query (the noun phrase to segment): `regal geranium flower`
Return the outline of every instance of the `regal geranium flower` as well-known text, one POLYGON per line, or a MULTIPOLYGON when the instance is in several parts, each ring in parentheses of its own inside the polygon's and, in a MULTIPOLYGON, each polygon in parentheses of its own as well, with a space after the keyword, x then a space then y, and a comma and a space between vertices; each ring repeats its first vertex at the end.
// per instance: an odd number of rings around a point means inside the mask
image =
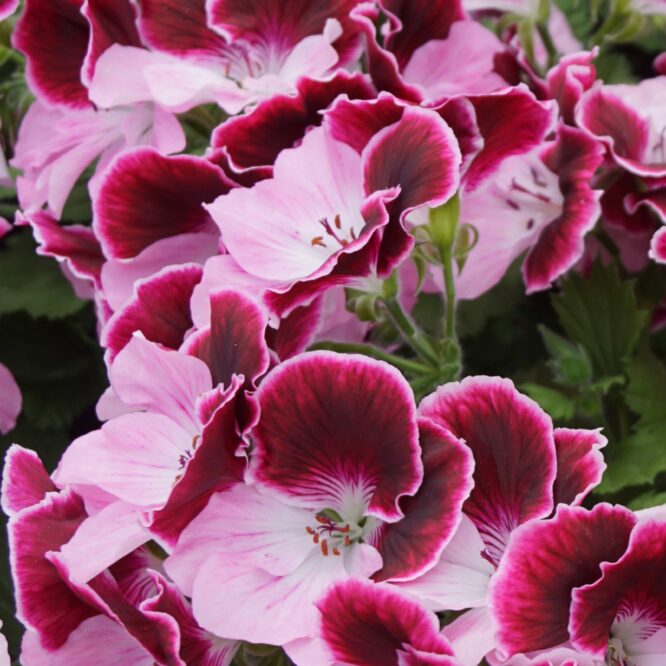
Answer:
POLYGON ((349 145, 333 138, 324 126, 307 133, 300 147, 282 151, 275 164, 273 178, 259 182, 251 188, 234 189, 206 207, 219 226, 224 244, 233 258, 245 272, 273 284, 267 302, 278 316, 286 315, 294 307, 310 301, 329 286, 367 275, 387 275, 411 248, 413 241, 402 229, 402 220, 408 212, 427 202, 436 205, 447 200, 456 190, 459 180, 460 150, 449 126, 434 112, 410 106, 396 122, 379 130, 360 154, 349 145))
POLYGON ((603 150, 600 144, 578 129, 561 125, 555 140, 527 155, 506 159, 493 177, 471 193, 461 196, 461 220, 475 227, 478 233, 478 240, 457 279, 457 291, 460 298, 474 298, 496 284, 516 257, 528 250, 523 266, 523 276, 528 293, 547 288, 582 257, 584 250, 584 237, 596 224, 600 211, 598 200, 602 192, 591 189, 590 181, 601 161, 603 150))
POLYGON ((332 582, 354 576, 365 578, 382 569, 398 577, 412 576, 432 565, 455 529, 460 516, 459 509, 470 488, 469 457, 462 443, 445 431, 429 423, 418 424, 410 388, 398 372, 386 364, 359 356, 316 352, 300 356, 279 366, 262 382, 256 395, 262 415, 250 435, 253 459, 247 485, 214 495, 205 510, 184 531, 173 554, 166 561, 166 569, 185 593, 192 596, 194 615, 202 626, 220 635, 281 645, 300 638, 314 636, 316 619, 313 604, 332 582), (418 432, 424 445, 427 491, 415 496, 424 475, 418 432))
POLYGON ((171 109, 182 111, 204 102, 216 102, 230 113, 237 113, 245 106, 277 93, 292 93, 300 77, 324 78, 337 67, 356 59, 359 43, 357 32, 347 13, 359 0, 336 0, 315 4, 301 0, 291 0, 287 5, 271 0, 255 0, 251 2, 191 0, 185 4, 178 2, 160 2, 151 0, 141 4, 139 27, 142 37, 157 52, 151 52, 133 47, 114 46, 101 57, 91 89, 91 99, 104 108, 123 103, 153 100, 171 109), (124 89, 118 87, 118 73, 129 67, 135 67, 133 83, 124 89))
POLYGON ((548 521, 526 525, 515 533, 492 586, 493 611, 498 623, 498 637, 501 650, 508 655, 527 650, 552 648, 564 642, 601 663, 612 665, 633 664, 640 666, 661 663, 666 655, 666 620, 663 584, 666 561, 663 518, 648 516, 637 523, 634 515, 623 507, 600 504, 590 511, 560 507, 554 518, 548 521))
POLYGON ((0 392, 2 396, 0 403, 0 433, 5 434, 13 429, 22 406, 22 396, 19 388, 12 374, 6 366, 0 363, 0 392))
POLYGON ((493 619, 488 612, 488 590, 498 565, 503 561, 507 544, 512 543, 512 533, 522 524, 538 523, 549 515, 557 503, 578 504, 600 480, 604 465, 599 449, 606 442, 596 431, 553 429, 552 421, 533 401, 517 392, 509 380, 495 378, 473 377, 441 387, 420 404, 419 413, 463 440, 471 450, 475 461, 474 487, 463 507, 464 517, 457 531, 432 568, 420 575, 394 584, 419 597, 428 608, 436 611, 474 609, 447 628, 446 633, 459 653, 471 654, 470 663, 476 663, 495 647, 493 619))
POLYGON ((496 61, 505 51, 505 45, 489 30, 477 22, 465 19, 465 13, 459 0, 452 2, 428 2, 420 0, 409 3, 383 0, 376 5, 369 3, 360 4, 351 14, 366 35, 368 58, 368 69, 374 83, 379 89, 388 91, 403 99, 415 102, 437 102, 454 95, 487 92, 508 86, 496 68, 496 61), (381 12, 387 17, 387 23, 382 27, 383 47, 378 43, 375 25, 381 12), (457 57, 463 49, 466 58, 457 57))

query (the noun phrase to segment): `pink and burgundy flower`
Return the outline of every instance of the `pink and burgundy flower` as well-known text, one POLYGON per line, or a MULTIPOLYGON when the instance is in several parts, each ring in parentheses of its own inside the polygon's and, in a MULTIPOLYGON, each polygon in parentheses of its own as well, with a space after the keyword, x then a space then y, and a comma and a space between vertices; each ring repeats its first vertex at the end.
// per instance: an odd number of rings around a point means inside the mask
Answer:
POLYGON ((6 366, 0 363, 0 389, 2 396, 0 403, 0 433, 5 434, 13 429, 22 407, 22 396, 19 388, 12 374, 6 366))
POLYGON ((416 494, 424 475, 416 416, 411 391, 403 378, 387 364, 357 356, 316 352, 297 357, 273 370, 262 382, 257 393, 261 417, 251 433, 252 462, 248 478, 249 483, 215 495, 200 516, 187 527, 166 566, 170 574, 186 594, 192 594, 194 614, 201 625, 220 635, 279 644, 314 635, 316 615, 312 605, 332 582, 352 576, 367 578, 384 567, 386 575, 409 577, 428 567, 453 533, 460 517, 460 507, 469 491, 470 462, 461 443, 429 423, 422 424, 421 441, 426 445, 425 470, 428 479, 421 495, 416 494), (409 553, 413 539, 423 540, 423 547, 409 553))

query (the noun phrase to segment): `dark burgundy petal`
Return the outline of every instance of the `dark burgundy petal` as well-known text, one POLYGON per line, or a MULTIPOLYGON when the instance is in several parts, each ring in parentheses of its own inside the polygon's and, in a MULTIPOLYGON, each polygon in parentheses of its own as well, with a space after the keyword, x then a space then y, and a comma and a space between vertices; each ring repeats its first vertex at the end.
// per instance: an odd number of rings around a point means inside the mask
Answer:
POLYGON ((242 481, 246 465, 246 459, 235 455, 243 442, 237 431, 236 420, 236 396, 239 386, 236 384, 235 390, 228 392, 223 398, 222 402, 203 429, 200 440, 193 448, 189 462, 185 461, 183 475, 174 488, 165 507, 153 514, 149 530, 163 541, 171 546, 175 545, 183 529, 201 512, 214 492, 225 490, 242 481))
POLYGON ((254 479, 312 507, 338 506, 349 493, 362 493, 370 513, 392 522, 403 516, 397 504, 400 496, 414 494, 423 478, 413 397, 410 387, 399 373, 387 364, 357 355, 344 355, 327 352, 311 352, 287 361, 271 372, 262 383, 257 394, 262 416, 252 435, 254 447, 254 479))
MULTIPOLYGON (((223 151, 228 157, 232 168, 236 171, 253 171, 265 177, 270 176, 275 159, 283 149, 291 148, 302 139, 308 128, 320 125, 322 121, 321 111, 325 109, 341 94, 351 99, 370 99, 373 95, 373 89, 361 74, 351 74, 340 69, 329 81, 319 81, 303 78, 297 82, 295 95, 276 95, 262 102, 252 112, 228 119, 214 130, 211 141, 212 149, 223 151)), ((210 159, 216 160, 214 152, 210 159)))
POLYGON ((322 321, 322 299, 320 298, 307 305, 296 308, 288 316, 281 320, 277 330, 269 327, 266 331, 266 337, 267 343, 281 361, 286 360, 306 350, 313 340, 322 321))
POLYGON ((400 194, 391 204, 391 208, 398 211, 401 215, 425 204, 433 206, 443 203, 453 195, 458 187, 460 179, 459 167, 461 162, 460 150, 452 130, 436 112, 416 107, 407 107, 398 122, 381 130, 372 138, 363 151, 364 184, 367 194, 377 191, 396 187, 400 187, 400 194))
POLYGON ((48 212, 35 210, 25 214, 17 213, 17 221, 21 224, 29 224, 32 228, 33 234, 39 245, 37 253, 46 256, 50 256, 60 260, 64 260, 73 273, 79 277, 92 280, 95 284, 99 285, 101 269, 105 259, 98 241, 92 229, 81 225, 61 226, 48 212))
POLYGON ((629 233, 634 234, 643 234, 653 229, 655 225, 655 220, 648 207, 640 205, 635 195, 641 196, 638 192, 639 184, 634 174, 624 171, 617 170, 615 177, 605 189, 601 198, 601 204, 604 221, 611 225, 619 227, 629 233), (630 201, 635 203, 630 213, 630 201))
POLYGON ((136 26, 137 13, 134 4, 129 0, 85 0, 81 11, 90 24, 90 42, 83 69, 83 79, 88 85, 93 77, 96 62, 99 58, 111 45, 116 44, 139 47, 142 45, 136 26))
POLYGON ((179 56, 208 57, 219 57, 227 48, 226 40, 209 28, 206 13, 206 0, 141 0, 139 28, 145 42, 156 49, 179 56))
POLYGON ((554 430, 554 435, 557 458, 557 474, 553 489, 554 501, 556 505, 560 503, 575 505, 580 504, 587 494, 600 482, 606 466, 601 450, 606 444, 608 440, 597 430, 559 428, 554 430))
POLYGON ((617 616, 618 621, 628 616, 641 624, 645 633, 641 638, 647 638, 658 629, 666 626, 666 522, 649 521, 637 524, 632 533, 626 553, 617 561, 602 565, 602 576, 595 582, 573 591, 573 599, 569 628, 573 645, 579 649, 603 659, 605 655, 612 625, 617 616))
POLYGON ((661 227, 654 235, 651 240, 650 247, 650 257, 659 263, 666 263, 666 227, 661 227))
POLYGON ((70 633, 85 619, 98 613, 70 590, 52 564, 44 558, 48 551, 56 551, 71 538, 86 516, 82 500, 69 490, 59 494, 50 493, 41 502, 23 510, 10 519, 8 526, 12 575, 14 581, 18 619, 29 628, 37 632, 45 649, 53 650, 63 645, 70 633))
POLYGON ((57 490, 38 456, 35 452, 14 444, 7 449, 2 475, 1 499, 2 509, 7 516, 11 516, 42 501, 48 492, 53 492, 57 490))
POLYGON ((483 148, 475 157, 464 176, 464 186, 467 191, 473 190, 496 170, 502 161, 510 156, 526 153, 538 146, 552 129, 555 121, 555 108, 552 102, 539 102, 526 87, 521 85, 490 94, 473 96, 468 98, 475 109, 478 127, 484 142, 483 148))
POLYGON ((406 105, 391 94, 384 92, 380 92, 377 98, 352 100, 342 96, 324 113, 326 126, 333 138, 349 145, 357 151, 361 153, 373 137, 381 130, 396 123, 402 118, 406 105))
POLYGON ((107 170, 94 203, 94 227, 107 256, 115 258, 131 258, 156 241, 180 234, 213 230, 217 227, 201 204, 211 202, 231 189, 231 184, 220 169, 203 158, 187 155, 166 157, 151 148, 137 148, 120 155, 107 170))
POLYGON ((90 31, 88 23, 81 13, 83 0, 26 0, 25 8, 16 26, 13 36, 13 45, 27 57, 26 74, 30 86, 40 99, 49 104, 77 108, 85 108, 90 106, 86 89, 81 80, 81 69, 88 50, 90 31))
POLYGON ((399 27, 388 34, 385 40, 385 48, 395 55, 401 70, 406 65, 416 49, 432 40, 441 40, 447 38, 452 23, 466 17, 461 0, 380 0, 380 5, 384 11, 390 13, 398 22, 399 27))
POLYGON ((476 112, 471 102, 466 97, 456 97, 446 101, 443 105, 436 109, 438 113, 452 129, 458 142, 462 155, 462 162, 461 171, 466 171, 473 158, 483 149, 484 141, 476 120, 476 112))
POLYGON ((346 61, 356 49, 358 38, 348 18, 349 12, 360 0, 321 0, 315 3, 308 0, 209 0, 207 6, 210 25, 230 40, 243 40, 252 44, 261 44, 275 57, 285 57, 297 43, 308 36, 322 33, 327 19, 334 18, 341 22, 345 35, 334 42, 334 46, 344 52, 346 61))
POLYGON ((122 308, 115 313, 102 331, 102 345, 108 348, 110 363, 125 346, 136 331, 140 331, 147 339, 173 349, 178 349, 182 343, 185 335, 193 326, 190 308, 190 299, 195 286, 201 281, 203 270, 198 264, 185 264, 180 266, 168 267, 151 277, 136 283, 134 295, 122 308))
POLYGON ((650 211, 658 217, 662 223, 666 223, 666 178, 659 179, 642 179, 642 184, 645 189, 640 192, 636 186, 633 191, 629 193, 625 200, 626 209, 631 214, 637 214, 640 210, 650 211))
POLYGON ((397 523, 383 524, 371 538, 371 542, 382 554, 383 568, 372 577, 377 581, 413 579, 430 568, 437 562, 442 551, 453 535, 461 519, 463 504, 473 487, 472 474, 474 463, 470 450, 464 443, 449 432, 428 419, 419 419, 419 439, 424 467, 424 479, 415 496, 402 498, 400 505, 405 517, 397 523))
POLYGON ((435 661, 399 660, 398 652, 415 651, 427 653, 431 656, 453 656, 453 651, 449 643, 439 632, 439 623, 434 613, 427 611, 410 598, 404 596, 394 588, 361 580, 350 579, 334 585, 317 605, 321 613, 321 636, 336 661, 363 666, 395 666, 399 664, 458 663, 454 660, 435 661))
POLYGON ((587 92, 576 109, 576 121, 579 126, 594 136, 602 140, 622 166, 639 175, 650 175, 651 171, 648 165, 640 164, 648 147, 650 130, 648 122, 642 118, 638 112, 610 90, 599 86, 587 92))
POLYGON ((598 48, 588 52, 583 52, 566 55, 547 73, 548 90, 549 96, 558 102, 561 117, 569 124, 574 124, 574 109, 584 92, 591 88, 596 79, 596 69, 592 63, 598 53, 598 48))
POLYGON ((584 250, 584 237, 595 225, 600 213, 599 199, 601 191, 592 189, 589 183, 603 159, 603 146, 580 129, 560 125, 555 143, 548 147, 541 157, 548 168, 559 176, 559 186, 564 198, 562 213, 542 230, 537 241, 531 248, 523 265, 523 274, 528 293, 549 288, 553 281, 560 277, 582 257, 584 250))
POLYGON ((268 321, 264 310, 250 297, 242 292, 230 290, 220 290, 210 294, 211 310, 211 326, 197 333, 188 340, 185 348, 188 353, 204 361, 210 369, 214 385, 221 384, 228 388, 234 375, 244 375, 248 387, 252 387, 257 379, 267 371, 269 364, 269 357, 265 339, 265 333, 268 321))
POLYGON ((465 513, 474 521, 487 547, 489 555, 495 563, 499 562, 513 530, 530 519, 547 516, 553 508, 552 486, 556 473, 556 457, 552 423, 549 417, 535 402, 518 392, 509 379, 482 377, 468 377, 461 382, 447 384, 423 400, 419 408, 419 414, 432 420, 466 442, 475 457, 474 488, 464 507, 465 513))
POLYGON ((590 511, 577 507, 559 506, 554 518, 543 521, 532 521, 514 532, 508 548, 491 583, 491 605, 498 628, 497 634, 499 647, 510 655, 553 647, 569 640, 568 624, 572 589, 592 582, 600 578, 600 563, 618 560, 626 550, 635 518, 631 512, 623 507, 599 504, 590 511))

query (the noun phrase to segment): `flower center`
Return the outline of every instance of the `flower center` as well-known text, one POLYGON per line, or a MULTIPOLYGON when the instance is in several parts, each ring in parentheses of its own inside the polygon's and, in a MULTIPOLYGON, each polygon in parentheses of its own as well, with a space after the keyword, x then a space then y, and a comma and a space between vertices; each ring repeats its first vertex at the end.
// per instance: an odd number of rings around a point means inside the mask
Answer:
POLYGON ((605 662, 607 666, 633 666, 633 662, 630 660, 625 651, 621 640, 616 637, 611 637, 607 650, 605 662))
POLYGON ((313 543, 318 544, 324 556, 340 556, 343 548, 347 548, 361 539, 364 533, 365 519, 360 520, 360 524, 353 521, 344 521, 335 510, 327 509, 315 515, 316 526, 306 526, 306 532, 312 539, 313 543))
POLYGON ((318 220, 318 224, 322 226, 325 234, 314 236, 310 242, 311 246, 328 247, 326 242, 332 242, 337 243, 344 248, 351 242, 357 239, 356 232, 351 225, 346 235, 349 237, 347 239, 342 229, 341 214, 336 214, 333 219, 333 223, 329 222, 327 216, 318 220))

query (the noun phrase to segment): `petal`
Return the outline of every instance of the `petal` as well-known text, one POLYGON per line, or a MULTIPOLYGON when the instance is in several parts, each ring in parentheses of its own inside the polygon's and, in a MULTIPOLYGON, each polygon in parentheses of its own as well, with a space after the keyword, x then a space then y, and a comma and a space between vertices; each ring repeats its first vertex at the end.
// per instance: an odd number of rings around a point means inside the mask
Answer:
POLYGON ((563 213, 544 228, 535 244, 530 250, 522 268, 528 293, 548 288, 554 280, 560 277, 583 257, 584 237, 595 225, 600 213, 599 199, 602 191, 590 189, 590 181, 603 160, 603 147, 580 130, 562 125, 558 129, 557 141, 541 155, 546 165, 559 176, 560 189, 564 195, 563 213))
POLYGON ((559 428, 554 431, 555 444, 557 456, 557 473, 553 491, 555 504, 563 503, 573 505, 579 505, 590 491, 598 485, 606 468, 603 455, 600 449, 606 446, 607 440, 599 430, 590 430, 559 428))
MULTIPOLYGON (((322 320, 322 299, 318 299, 310 304, 296 308, 287 316, 281 320, 277 331, 271 328, 267 328, 266 335, 269 345, 280 360, 284 361, 305 351, 313 341, 320 328, 322 320)), ((347 324, 352 319, 348 317, 347 324)), ((350 325, 354 325, 353 319, 350 325)))
POLYGON ((469 99, 476 113, 478 127, 484 142, 483 147, 471 163, 463 178, 465 190, 471 191, 492 174, 508 156, 527 153, 542 143, 545 137, 553 128, 555 117, 555 107, 552 102, 539 102, 528 89, 521 84, 491 94, 470 96, 469 99))
POLYGON ((162 541, 174 547, 182 531, 203 509, 214 492, 225 490, 243 481, 243 477, 246 466, 246 457, 236 455, 244 441, 237 433, 235 391, 227 396, 222 404, 215 411, 203 429, 200 440, 180 479, 174 488, 165 507, 152 515, 149 527, 151 532, 159 536, 162 541))
POLYGON ((218 635, 233 636, 252 642, 279 645, 314 633, 317 617, 313 605, 331 583, 351 575, 368 576, 382 564, 375 550, 366 544, 355 544, 340 557, 323 557, 317 549, 293 572, 285 576, 274 576, 264 570, 233 566, 222 554, 215 554, 206 560, 195 579, 193 591, 193 607, 195 616, 201 625, 218 635))
POLYGON ((210 373, 204 363, 180 352, 164 349, 136 334, 117 357, 109 370, 109 378, 112 386, 118 396, 125 404, 139 407, 168 417, 194 436, 200 428, 195 415, 195 404, 198 396, 212 388, 210 373))
POLYGON ((166 268, 150 278, 136 283, 134 295, 120 310, 115 313, 103 329, 102 336, 102 344, 109 349, 108 361, 112 362, 117 355, 130 341, 134 333, 138 331, 149 341, 158 343, 172 349, 178 349, 182 343, 186 333, 192 328, 193 324, 190 312, 190 299, 195 286, 200 282, 203 272, 201 267, 195 264, 186 264, 181 266, 166 268))
POLYGON ((214 130, 211 141, 214 151, 221 151, 228 156, 232 169, 237 172, 253 171, 260 175, 270 176, 270 168, 282 150, 291 148, 301 140, 309 128, 320 125, 322 121, 321 111, 325 109, 341 94, 351 98, 368 98, 373 94, 370 86, 362 75, 338 71, 329 81, 319 81, 303 78, 297 82, 295 95, 275 95, 261 102, 249 113, 228 119, 214 130))
POLYGON ((462 520, 451 540, 444 549, 436 565, 415 579, 396 584, 407 592, 420 598, 425 607, 435 611, 458 610, 487 606, 489 580, 496 569, 485 556, 485 546, 473 522, 463 514, 462 520))
POLYGON ((397 187, 401 187, 401 193, 392 205, 403 214, 423 204, 434 206, 445 202, 456 192, 460 181, 459 167, 461 162, 461 153, 452 130, 435 112, 415 107, 409 107, 404 110, 402 117, 398 122, 378 132, 365 147, 362 155, 366 193, 397 187))
POLYGON ((13 46, 27 56, 26 76, 30 86, 44 102, 50 105, 67 106, 74 108, 89 108, 87 92, 81 81, 81 69, 88 50, 90 30, 88 23, 80 11, 83 0, 26 0, 25 9, 17 23, 13 38, 13 46))
POLYGON ((16 421, 22 409, 22 396, 19 388, 12 374, 6 366, 0 363, 0 389, 2 396, 0 403, 0 434, 5 434, 11 431, 15 427, 16 421))
POLYGON ((483 660, 486 655, 496 647, 495 632, 495 624, 488 608, 484 607, 470 610, 442 629, 442 634, 450 643, 462 666, 478 666, 483 660))
POLYGON ((121 154, 106 172, 94 204, 94 227, 107 256, 119 258, 132 258, 155 241, 180 234, 205 231, 211 228, 212 222, 202 205, 229 190, 229 184, 220 169, 201 158, 190 156, 164 157, 151 148, 139 148, 121 154), (143 211, 139 221, 136 216, 137 209, 143 211))
POLYGON ((63 645, 72 631, 84 620, 97 613, 71 591, 56 570, 44 557, 47 552, 57 550, 70 539, 86 516, 82 501, 74 493, 67 491, 60 494, 50 493, 39 503, 23 510, 10 519, 8 527, 12 576, 14 583, 18 619, 30 629, 38 633, 41 644, 48 650, 54 650, 63 645))
POLYGON ((588 52, 581 52, 563 56, 559 61, 547 74, 547 79, 550 97, 557 100, 562 118, 569 124, 575 124, 574 112, 576 105, 585 91, 589 89, 596 80, 596 69, 592 63, 598 54, 598 48, 596 47, 588 52))
POLYGON ((0 20, 4 20, 10 16, 15 12, 18 7, 20 0, 3 0, 0 4, 0 20))
POLYGON ((99 512, 85 519, 70 540, 60 548, 61 561, 67 568, 71 579, 80 583, 85 583, 150 539, 150 534, 139 522, 136 508, 123 502, 118 501, 110 504, 99 512))
MULTIPOLYGON (((337 662, 350 663, 366 666, 373 664, 398 664, 397 652, 407 646, 419 651, 441 655, 451 656, 453 652, 449 643, 439 632, 439 624, 436 616, 393 588, 356 579, 349 579, 333 586, 317 604, 321 617, 321 636, 337 662)), ((405 663, 439 663, 435 662, 409 662, 405 663)))
POLYGON ((654 235, 651 240, 649 255, 652 259, 659 263, 666 263, 666 227, 661 227, 654 235))
POLYGON ((177 476, 182 455, 192 446, 192 435, 182 428, 173 420, 160 414, 132 413, 123 415, 106 423, 101 430, 91 432, 77 439, 65 453, 54 475, 57 485, 78 484, 93 484, 131 504, 148 508, 159 508, 166 503, 177 476))
MULTIPOLYGON (((601 566, 602 574, 599 579, 573 591, 569 629, 574 646, 599 658, 604 658, 613 622, 617 622, 613 633, 621 637, 626 650, 631 654, 632 643, 638 644, 664 625, 666 609, 666 522, 648 521, 637 524, 632 533, 625 553, 616 561, 611 560, 601 566)), ((666 655, 666 644, 662 643, 662 660, 666 655)))
POLYGON ((47 493, 57 490, 37 454, 16 444, 12 444, 6 452, 2 475, 2 484, 1 495, 2 509, 9 518, 24 509, 35 505, 42 501, 47 493))
POLYGON ((419 442, 423 452, 424 480, 415 496, 403 498, 400 505, 405 517, 396 523, 383 524, 370 540, 382 557, 384 566, 373 578, 378 581, 414 579, 437 563, 444 548, 453 536, 462 517, 462 506, 472 488, 473 459, 470 451, 463 442, 441 427, 426 419, 419 419, 419 442))
POLYGON ((190 337, 186 344, 187 352, 205 362, 211 371, 214 385, 221 384, 228 387, 234 374, 244 376, 248 386, 252 386, 260 376, 266 372, 269 366, 269 357, 265 339, 266 328, 268 323, 266 315, 254 300, 238 291, 226 290, 219 290, 210 294, 211 308, 211 326, 190 337))
POLYGON ((553 519, 542 521, 532 521, 514 532, 508 549, 501 561, 491 584, 491 605, 498 628, 498 646, 509 655, 554 647, 569 640, 568 626, 572 589, 599 579, 601 563, 618 559, 626 549, 635 519, 630 511, 619 506, 600 504, 590 511, 560 504, 553 519))
POLYGON ((512 530, 528 520, 548 515, 552 509, 552 486, 556 472, 556 462, 552 423, 549 417, 535 402, 518 392, 510 380, 484 377, 469 377, 458 383, 452 383, 439 388, 435 393, 425 398, 419 408, 420 415, 431 419, 465 441, 472 451, 475 462, 474 480, 475 486, 464 507, 465 512, 476 524, 494 562, 498 562, 505 548, 512 530))
POLYGON ((71 633, 67 641, 55 652, 45 650, 40 644, 37 635, 30 631, 25 634, 22 645, 21 662, 27 666, 71 666, 75 664, 94 664, 98 666, 152 666, 154 662, 153 657, 119 624, 101 614, 84 621, 76 630, 71 633))
POLYGON ((207 26, 206 5, 205 0, 144 0, 141 4, 140 20, 139 25, 142 39, 154 48, 178 56, 202 58, 219 57, 220 53, 226 49, 226 41, 207 26))
POLYGON ((367 512, 391 522, 403 517, 397 501, 401 495, 414 495, 422 479, 422 473, 412 392, 404 379, 392 366, 360 356, 315 352, 302 355, 284 363, 270 373, 262 383, 257 395, 261 408, 261 420, 251 436, 255 447, 253 478, 297 502, 320 509, 341 506, 349 493, 361 493, 367 502, 367 512))

